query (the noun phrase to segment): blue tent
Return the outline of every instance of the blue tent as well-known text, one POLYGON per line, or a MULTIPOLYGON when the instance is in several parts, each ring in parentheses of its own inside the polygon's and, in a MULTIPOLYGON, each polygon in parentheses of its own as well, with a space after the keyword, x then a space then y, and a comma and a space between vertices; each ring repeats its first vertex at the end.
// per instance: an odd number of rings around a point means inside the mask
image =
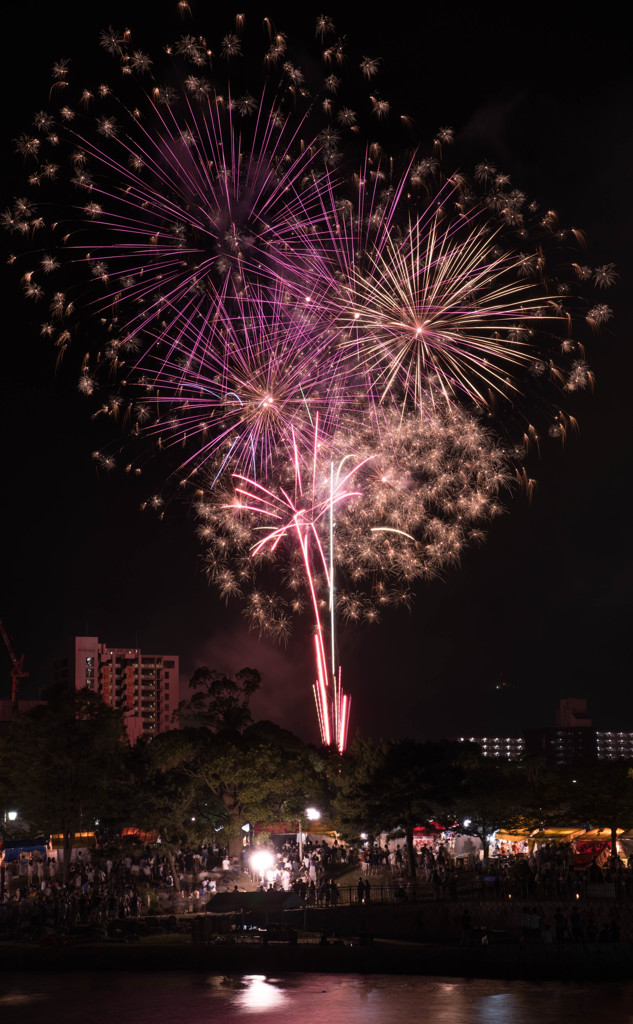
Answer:
POLYGON ((23 853, 30 855, 36 852, 44 862, 47 858, 47 844, 42 836, 38 839, 18 839, 4 840, 0 846, 0 852, 4 853, 4 861, 8 863, 18 860, 23 853))

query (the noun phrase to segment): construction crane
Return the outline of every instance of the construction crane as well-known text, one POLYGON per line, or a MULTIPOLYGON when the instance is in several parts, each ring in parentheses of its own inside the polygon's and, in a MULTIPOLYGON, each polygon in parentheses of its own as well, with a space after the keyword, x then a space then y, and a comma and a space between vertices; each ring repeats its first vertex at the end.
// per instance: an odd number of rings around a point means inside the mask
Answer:
POLYGON ((11 698, 13 709, 17 708, 18 697, 21 680, 28 677, 29 673, 24 670, 24 653, 18 659, 15 654, 9 637, 1 619, 0 621, 0 629, 7 649, 12 662, 11 677, 11 698))

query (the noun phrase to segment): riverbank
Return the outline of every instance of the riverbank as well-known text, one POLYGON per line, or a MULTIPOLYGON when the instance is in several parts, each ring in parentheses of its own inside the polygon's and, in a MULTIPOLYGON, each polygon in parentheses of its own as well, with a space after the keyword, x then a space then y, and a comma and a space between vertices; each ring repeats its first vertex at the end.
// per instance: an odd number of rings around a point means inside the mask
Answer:
POLYGON ((477 978, 571 980, 629 980, 633 975, 633 947, 628 943, 547 946, 512 943, 500 945, 481 945, 467 948, 377 940, 370 945, 344 943, 322 946, 314 942, 260 944, 247 942, 195 945, 181 937, 162 936, 133 943, 78 943, 50 946, 13 942, 0 944, 0 959, 5 972, 28 971, 70 972, 75 971, 109 971, 132 972, 201 971, 224 975, 305 973, 388 974, 477 978))

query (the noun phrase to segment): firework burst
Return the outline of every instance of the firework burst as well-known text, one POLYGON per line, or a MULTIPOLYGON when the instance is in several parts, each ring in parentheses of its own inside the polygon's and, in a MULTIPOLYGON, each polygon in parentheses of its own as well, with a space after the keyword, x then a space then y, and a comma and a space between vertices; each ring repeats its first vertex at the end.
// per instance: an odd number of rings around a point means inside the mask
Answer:
MULTIPOLYGON (((61 357, 74 346, 80 353, 79 388, 87 396, 99 395, 98 412, 130 425, 133 439, 176 451, 181 480, 195 486, 209 577, 225 598, 243 597, 251 626, 285 639, 294 616, 311 609, 314 626, 319 724, 323 740, 344 747, 349 712, 335 653, 334 616, 375 623, 385 605, 410 603, 415 584, 454 563, 500 509, 499 497, 510 476, 507 449, 472 414, 486 412, 502 436, 516 417, 525 439, 539 441, 532 411, 544 410, 549 435, 564 439, 575 421, 560 410, 559 396, 594 384, 579 330, 598 331, 613 315, 607 304, 584 299, 583 288, 606 288, 618 279, 612 263, 593 268, 577 260, 578 232, 562 230, 554 212, 541 210, 487 160, 476 166, 473 177, 443 169, 454 130, 442 127, 427 153, 408 150, 401 160, 385 154, 379 136, 413 125, 381 92, 382 60, 363 53, 352 60, 350 45, 325 14, 316 21, 319 60, 298 64, 287 37, 265 18, 263 61, 244 60, 248 34, 241 14, 222 36, 182 34, 156 58, 137 48, 129 31, 104 30, 100 46, 116 64, 117 82, 75 86, 68 60, 54 64, 50 106, 15 143, 25 163, 27 194, 16 198, 1 218, 24 254, 13 256, 25 295, 44 310, 41 332, 61 357), (332 655, 326 659, 326 610, 332 655)), ((113 455, 97 452, 97 465, 111 468, 113 455)))
POLYGON ((422 418, 417 414, 384 413, 379 424, 367 420, 337 433, 331 440, 315 436, 307 451, 296 449, 293 460, 283 460, 269 475, 265 486, 250 481, 250 501, 245 500, 245 480, 224 493, 216 489, 198 507, 201 537, 207 546, 207 568, 210 578, 227 599, 236 596, 246 598, 245 616, 260 632, 278 636, 288 635, 292 615, 304 612, 303 594, 308 593, 313 607, 322 611, 330 605, 333 581, 330 562, 336 569, 335 605, 345 619, 375 622, 386 605, 409 603, 416 580, 433 577, 458 560, 468 543, 482 539, 484 524, 501 511, 499 496, 511 479, 508 455, 474 417, 447 405, 443 410, 429 406, 422 418), (312 556, 308 560, 300 538, 310 538, 312 556), (266 593, 275 593, 274 603, 263 599, 266 593))
POLYGON ((131 387, 140 397, 130 399, 140 429, 161 439, 163 446, 176 445, 189 451, 184 464, 188 476, 209 460, 217 473, 239 471, 262 477, 283 450, 291 458, 298 438, 303 448, 309 442, 317 418, 328 437, 357 405, 357 393, 342 370, 342 358, 333 341, 330 321, 308 302, 293 303, 280 285, 275 289, 251 288, 248 295, 234 302, 232 319, 216 317, 203 334, 196 324, 183 326, 172 342, 171 357, 162 359, 153 350, 142 360, 143 374, 131 387), (151 418, 150 425, 143 427, 144 417, 151 418))

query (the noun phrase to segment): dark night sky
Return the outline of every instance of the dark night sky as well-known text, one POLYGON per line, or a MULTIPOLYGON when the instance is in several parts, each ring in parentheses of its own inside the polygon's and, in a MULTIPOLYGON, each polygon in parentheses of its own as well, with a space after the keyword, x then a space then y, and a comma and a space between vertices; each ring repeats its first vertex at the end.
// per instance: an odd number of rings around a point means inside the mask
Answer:
MULTIPOLYGON (((464 153, 494 159, 528 195, 561 212, 561 223, 583 227, 589 240, 588 263, 617 262, 621 284, 603 297, 617 313, 588 354, 598 379, 595 394, 568 403, 582 430, 563 452, 552 445, 530 469, 540 484, 531 507, 519 496, 508 502, 508 514, 495 522, 484 545, 467 553, 460 568, 422 589, 411 613, 391 612, 378 627, 340 630, 344 681, 353 694, 352 728, 375 735, 433 737, 471 732, 516 734, 525 726, 553 723, 555 705, 564 696, 587 697, 596 725, 633 730, 633 697, 630 672, 631 518, 631 458, 628 387, 632 378, 630 279, 632 78, 621 25, 578 22, 575 7, 540 18, 525 8, 525 23, 511 23, 492 5, 473 5, 468 14, 457 6, 419 5, 415 14, 372 21, 332 12, 363 53, 380 54, 398 74, 389 93, 432 135, 440 125, 453 125, 464 153)), ((30 672, 25 697, 46 681, 51 657, 69 636, 86 631, 113 645, 138 645, 150 652, 180 653, 184 680, 200 664, 237 669, 247 663, 261 670, 264 684, 254 709, 312 740, 317 736, 310 687, 313 672, 308 627, 299 627, 286 650, 249 634, 235 605, 227 610, 205 583, 192 519, 174 505, 162 522, 140 511, 140 504, 162 472, 158 462, 139 483, 120 475, 98 476, 89 453, 104 442, 69 374, 55 373, 50 347, 39 338, 36 310, 21 298, 17 274, 5 269, 2 395, 3 537, 1 616, 30 672)), ((34 112, 45 104, 52 61, 77 54, 87 61, 97 50, 100 27, 130 25, 141 46, 149 31, 166 41, 180 32, 172 1, 87 4, 74 0, 55 7, 39 2, 10 11, 4 44, 4 113, 8 123, 3 170, 7 198, 19 189, 20 166, 11 141, 29 126, 34 112)), ((205 4, 194 5, 202 31, 230 31, 232 8, 204 19, 205 4)), ((294 39, 297 15, 287 18, 275 3, 246 8, 272 17, 294 39)), ((0 696, 9 696, 9 660, 1 653, 0 696)))

